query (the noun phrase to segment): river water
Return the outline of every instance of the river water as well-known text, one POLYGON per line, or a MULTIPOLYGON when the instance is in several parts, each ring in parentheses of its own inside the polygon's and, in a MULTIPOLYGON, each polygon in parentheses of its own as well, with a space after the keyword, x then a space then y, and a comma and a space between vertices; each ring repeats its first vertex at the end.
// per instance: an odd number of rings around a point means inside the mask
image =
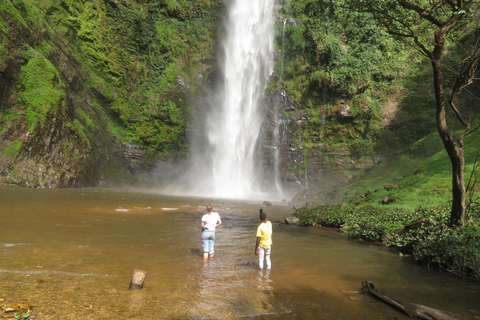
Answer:
POLYGON ((366 280, 372 281, 381 292, 392 298, 452 312, 474 319, 480 319, 480 284, 456 279, 444 273, 429 270, 381 245, 350 240, 336 230, 287 226, 283 224, 284 215, 292 209, 281 203, 264 208, 273 224, 272 270, 256 270, 257 260, 253 253, 260 202, 253 202, 164 196, 147 190, 114 189, 32 189, 0 187, 0 219, 1 223, 0 246, 0 300, 3 305, 21 303, 30 305, 36 319, 410 319, 383 302, 361 292, 361 283, 366 280), (206 203, 211 203, 220 214, 224 224, 217 229, 215 257, 206 265, 201 257, 200 220, 206 203), (145 287, 140 290, 127 290, 135 267, 146 272, 145 287))

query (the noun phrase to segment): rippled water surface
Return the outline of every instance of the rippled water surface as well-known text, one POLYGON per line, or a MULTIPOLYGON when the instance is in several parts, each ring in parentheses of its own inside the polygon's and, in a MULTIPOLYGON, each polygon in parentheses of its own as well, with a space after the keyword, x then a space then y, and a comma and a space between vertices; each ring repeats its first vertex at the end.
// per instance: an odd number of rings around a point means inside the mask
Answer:
POLYGON ((280 204, 264 208, 273 224, 272 271, 258 271, 254 251, 258 212, 262 203, 164 196, 145 190, 73 189, 29 189, 0 187, 0 284, 1 305, 20 303, 32 306, 32 314, 37 319, 345 319, 410 319, 400 312, 379 300, 361 293, 361 283, 366 280, 372 281, 381 292, 392 298, 452 312, 474 319, 480 319, 480 284, 455 279, 446 274, 428 270, 382 246, 350 240, 337 231, 323 228, 302 228, 283 225, 284 214, 291 211, 290 207, 280 204), (220 214, 224 225, 217 229, 215 257, 207 265, 201 260, 200 221, 205 204, 210 202, 220 214), (144 289, 131 291, 128 288, 134 268, 144 270, 147 274, 144 289))

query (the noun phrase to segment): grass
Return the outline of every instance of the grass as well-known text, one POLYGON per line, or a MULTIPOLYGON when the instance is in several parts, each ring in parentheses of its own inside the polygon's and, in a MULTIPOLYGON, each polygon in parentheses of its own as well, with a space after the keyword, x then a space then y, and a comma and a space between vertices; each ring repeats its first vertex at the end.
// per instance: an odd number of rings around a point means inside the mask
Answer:
MULTIPOLYGON (((366 206, 383 207, 379 202, 388 195, 396 200, 388 206, 411 210, 422 206, 433 207, 451 202, 451 163, 436 133, 432 133, 414 144, 397 152, 395 156, 386 159, 371 169, 356 177, 346 185, 334 190, 329 191, 326 195, 335 202, 352 202, 356 200, 359 206, 366 206), (387 185, 396 185, 394 189, 388 191, 383 187, 387 185), (361 199, 367 192, 371 194, 361 199), (429 156, 428 160, 423 160, 429 156)), ((468 137, 465 141, 465 179, 467 183, 473 169, 475 157, 480 149, 480 138, 478 134, 468 137)))

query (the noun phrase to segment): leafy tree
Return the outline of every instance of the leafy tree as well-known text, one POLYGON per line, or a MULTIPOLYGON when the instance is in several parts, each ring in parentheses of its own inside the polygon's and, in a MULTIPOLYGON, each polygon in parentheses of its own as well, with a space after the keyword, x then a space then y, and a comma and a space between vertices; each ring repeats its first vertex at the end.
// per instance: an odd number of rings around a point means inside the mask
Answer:
POLYGON ((464 172, 464 138, 479 127, 474 125, 472 120, 467 120, 467 116, 458 105, 460 100, 459 96, 466 91, 475 79, 476 73, 480 58, 480 46, 478 38, 465 49, 462 56, 457 56, 456 69, 449 69, 446 64, 447 48, 450 52, 450 44, 459 43, 466 29, 473 27, 478 29, 478 22, 476 18, 480 5, 478 0, 384 0, 380 1, 358 0, 346 0, 353 10, 371 13, 377 23, 383 27, 389 34, 412 42, 431 63, 433 71, 433 80, 436 103, 436 121, 439 134, 451 161, 452 169, 452 200, 450 225, 461 224, 465 220, 466 200, 466 194, 464 172), (463 127, 458 135, 455 123, 450 123, 452 118, 463 127), (443 75, 452 70, 450 78, 443 75))

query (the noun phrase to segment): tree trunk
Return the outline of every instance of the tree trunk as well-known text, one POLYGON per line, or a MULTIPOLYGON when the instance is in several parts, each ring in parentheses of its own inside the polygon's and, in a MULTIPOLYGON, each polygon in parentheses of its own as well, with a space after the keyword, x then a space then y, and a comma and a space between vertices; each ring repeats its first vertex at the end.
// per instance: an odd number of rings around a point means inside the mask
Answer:
POLYGON ((436 46, 430 56, 432 64, 434 77, 434 86, 436 101, 436 114, 437 128, 440 136, 451 162, 452 168, 452 201, 450 221, 451 226, 460 224, 464 221, 466 206, 465 202, 466 194, 464 179, 464 153, 463 136, 457 143, 449 130, 446 118, 446 105, 443 84, 443 77, 441 69, 441 61, 443 54, 445 39, 448 32, 440 28, 435 35, 436 46))
POLYGON ((464 180, 464 163, 463 148, 458 151, 462 154, 458 156, 459 163, 452 165, 453 174, 452 181, 452 204, 450 222, 450 226, 457 225, 463 223, 465 218, 466 204, 466 192, 464 180))
POLYGON ((130 289, 139 289, 143 288, 144 280, 145 282, 146 272, 138 269, 134 269, 134 270, 129 288, 130 289))

